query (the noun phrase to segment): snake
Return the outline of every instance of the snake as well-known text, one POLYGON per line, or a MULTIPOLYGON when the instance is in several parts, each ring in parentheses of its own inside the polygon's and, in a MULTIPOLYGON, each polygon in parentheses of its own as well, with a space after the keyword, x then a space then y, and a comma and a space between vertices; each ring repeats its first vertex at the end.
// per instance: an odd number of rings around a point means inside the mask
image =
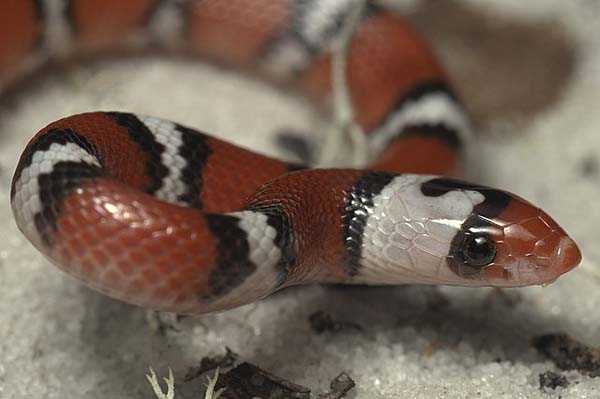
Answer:
POLYGON ((372 2, 365 2, 357 13, 357 0, 190 0, 176 1, 154 0, 5 0, 0 18, 0 87, 4 89, 53 62, 77 55, 101 54, 125 48, 161 49, 286 84, 311 101, 318 108, 331 111, 335 105, 337 64, 343 65, 342 81, 352 113, 352 136, 366 157, 364 165, 313 167, 262 155, 170 120, 126 112, 91 112, 69 116, 46 125, 29 141, 20 158, 12 181, 10 200, 16 224, 32 245, 61 270, 108 296, 142 307, 188 314, 222 311, 258 301, 283 288, 303 284, 401 285, 406 284, 517 287, 550 283, 579 264, 582 256, 576 244, 546 212, 515 194, 458 179, 471 134, 469 118, 448 76, 426 41, 399 14, 372 2), (342 39, 350 21, 355 21, 345 43, 342 39))

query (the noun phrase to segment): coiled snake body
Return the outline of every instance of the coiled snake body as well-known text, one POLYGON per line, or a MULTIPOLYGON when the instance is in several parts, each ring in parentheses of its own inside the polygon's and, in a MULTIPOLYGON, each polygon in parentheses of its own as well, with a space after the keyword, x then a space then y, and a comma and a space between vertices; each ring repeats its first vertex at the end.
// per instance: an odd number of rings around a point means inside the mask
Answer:
MULTIPOLYGON (((357 25, 343 56, 345 82, 358 130, 364 132, 364 152, 372 155, 366 169, 311 169, 253 153, 172 121, 120 112, 94 112, 67 117, 46 126, 30 142, 21 157, 13 179, 11 201, 16 223, 28 239, 57 266, 99 291, 137 305, 185 313, 199 313, 227 309, 260 299, 285 286, 318 282, 374 284, 422 283, 473 286, 519 286, 547 283, 577 265, 581 257, 576 245, 547 214, 520 198, 503 191, 437 176, 455 174, 469 123, 442 70, 425 43, 399 16, 369 3, 357 16, 357 25)), ((222 63, 265 71, 277 79, 294 82, 309 97, 322 104, 331 98, 334 82, 332 45, 342 33, 356 2, 351 0, 306 1, 278 0, 211 0, 175 2, 154 0, 54 1, 7 1, 0 16, 0 76, 5 83, 59 55, 105 51, 129 43, 168 47, 222 63)))

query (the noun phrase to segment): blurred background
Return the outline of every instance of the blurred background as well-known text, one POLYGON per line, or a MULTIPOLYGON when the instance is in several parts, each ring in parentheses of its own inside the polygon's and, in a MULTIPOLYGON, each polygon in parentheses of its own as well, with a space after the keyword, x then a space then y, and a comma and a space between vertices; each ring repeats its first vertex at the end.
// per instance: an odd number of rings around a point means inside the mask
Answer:
POLYGON ((259 303, 224 313, 184 319, 175 328, 160 331, 149 326, 145 312, 88 290, 49 265, 17 231, 9 205, 10 180, 20 152, 36 130, 63 116, 93 110, 118 110, 142 113, 174 120, 268 154, 284 156, 269 132, 285 129, 304 132, 315 142, 328 121, 302 98, 252 78, 190 59, 144 54, 105 57, 68 63, 35 74, 0 102, 0 377, 0 398, 151 398, 152 392, 144 376, 150 365, 164 376, 168 367, 175 372, 177 399, 202 397, 204 378, 183 383, 183 376, 204 357, 223 353, 228 346, 244 360, 318 392, 326 391, 332 378, 344 370, 357 382, 349 398, 462 398, 481 397, 575 398, 600 396, 600 380, 578 371, 561 372, 569 383, 555 389, 540 387, 539 375, 558 367, 533 348, 532 337, 551 332, 566 333, 589 346, 600 346, 600 246, 596 245, 600 230, 600 137, 600 111, 600 2, 587 1, 534 0, 526 2, 514 0, 389 0, 384 3, 406 16, 432 44, 472 117, 477 137, 469 153, 468 176, 472 180, 510 190, 540 205, 563 226, 580 245, 584 257, 582 265, 550 286, 508 290, 425 287, 349 288, 316 286, 288 289, 259 303), (308 317, 318 311, 361 327, 317 334, 308 317))

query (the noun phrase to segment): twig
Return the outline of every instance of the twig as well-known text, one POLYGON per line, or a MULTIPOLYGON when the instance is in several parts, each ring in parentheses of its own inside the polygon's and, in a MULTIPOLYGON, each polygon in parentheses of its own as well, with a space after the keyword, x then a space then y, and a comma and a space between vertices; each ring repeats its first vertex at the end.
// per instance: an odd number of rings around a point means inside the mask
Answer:
POLYGON ((208 382, 209 383, 205 385, 207 389, 205 393, 204 399, 218 399, 227 388, 221 388, 215 391, 215 387, 217 383, 219 375, 219 367, 216 367, 215 373, 213 377, 207 376, 208 382))
POLYGON ((174 379, 173 374, 171 369, 169 367, 168 374, 169 372, 168 378, 163 378, 166 384, 167 388, 166 395, 162 390, 158 381, 156 374, 150 366, 150 375, 147 374, 146 377, 151 385, 153 389, 154 393, 158 399, 174 399, 175 392, 174 387, 174 379))

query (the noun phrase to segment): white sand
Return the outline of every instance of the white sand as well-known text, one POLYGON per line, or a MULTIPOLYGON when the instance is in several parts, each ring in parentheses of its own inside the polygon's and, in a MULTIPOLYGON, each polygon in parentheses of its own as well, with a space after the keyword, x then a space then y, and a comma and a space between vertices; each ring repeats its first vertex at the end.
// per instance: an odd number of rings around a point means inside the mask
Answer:
POLYGON ((534 23, 547 18, 560 20, 579 44, 577 70, 558 104, 535 117, 520 139, 502 143, 481 143, 489 163, 485 169, 486 183, 507 188, 541 205, 561 223, 580 244, 584 254, 583 266, 549 286, 505 291, 505 298, 488 289, 414 287, 341 289, 315 286, 288 290, 259 303, 221 314, 185 319, 180 331, 161 336, 148 327, 144 311, 107 298, 86 289, 48 264, 16 230, 8 204, 9 183, 19 154, 29 137, 42 126, 67 114, 91 110, 127 110, 164 117, 222 135, 265 152, 276 153, 269 138, 261 133, 279 125, 318 130, 320 123, 300 102, 259 83, 192 62, 147 58, 73 67, 68 73, 42 79, 42 85, 18 98, 16 106, 3 115, 0 148, 0 398, 152 398, 145 374, 150 364, 163 376, 168 366, 175 371, 177 398, 201 398, 202 380, 183 383, 184 373, 204 356, 221 353, 229 345, 242 359, 318 392, 328 388, 329 380, 346 370, 358 383, 349 398, 600 398, 600 380, 569 372, 570 387, 545 393, 539 389, 538 374, 556 368, 533 350, 530 338, 548 332, 565 332, 590 345, 600 345, 600 270, 600 248, 597 244, 600 220, 600 177, 580 178, 580 162, 585 155, 600 161, 600 111, 600 37, 599 6, 583 1, 471 1, 492 12, 534 23), (359 323, 365 331, 317 335, 309 328, 308 315, 317 310, 324 310, 337 319, 359 323), (435 311, 430 305, 440 292, 449 299, 448 305, 435 311))

